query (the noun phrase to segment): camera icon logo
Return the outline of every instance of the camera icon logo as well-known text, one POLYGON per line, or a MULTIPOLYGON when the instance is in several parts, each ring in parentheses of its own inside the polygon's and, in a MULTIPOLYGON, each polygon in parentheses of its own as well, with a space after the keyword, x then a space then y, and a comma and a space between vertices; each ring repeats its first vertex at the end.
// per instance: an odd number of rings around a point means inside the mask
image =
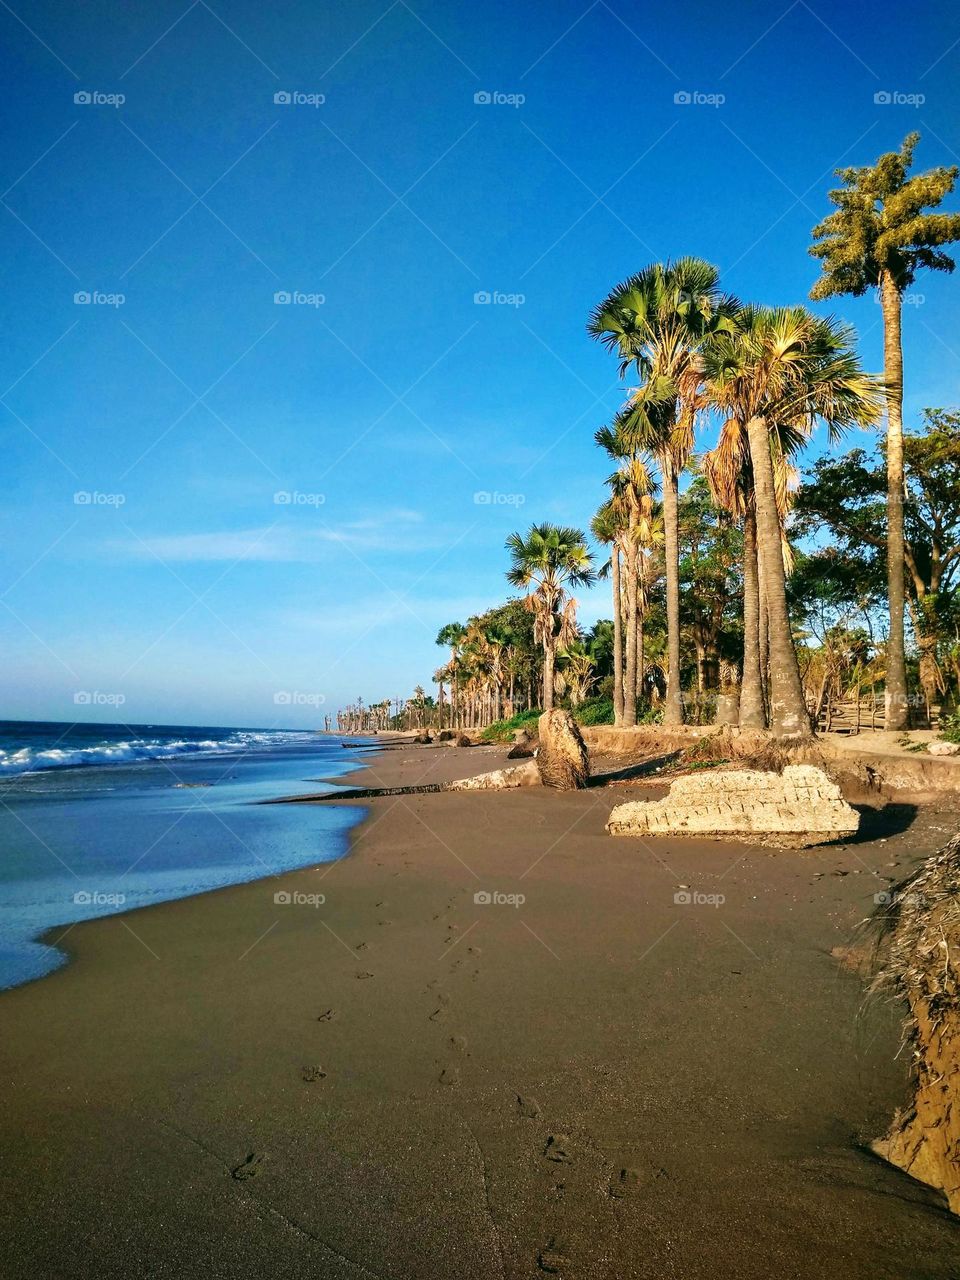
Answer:
POLYGON ((274 903, 277 905, 289 905, 291 902, 291 894, 287 891, 277 891, 274 895, 274 903))
POLYGON ((674 95, 673 100, 676 105, 689 105, 692 101, 692 94, 688 91, 677 91, 674 95))
POLYGON ((92 894, 88 891, 78 891, 73 896, 73 902, 77 905, 90 905, 92 901, 92 894))
POLYGON ((291 701, 291 694, 287 691, 279 691, 274 694, 274 703, 277 705, 290 705, 291 701))
POLYGON ((290 292, 286 291, 278 291, 274 293, 274 305, 290 305, 292 300, 292 296, 290 292))
POLYGON ((73 96, 74 103, 78 105, 89 105, 92 101, 92 94, 88 91, 78 91, 73 96))
POLYGON ((892 101, 892 94, 888 91, 878 91, 873 95, 873 100, 876 105, 890 105, 892 101))
POLYGON ((73 296, 74 305, 90 305, 92 300, 90 292, 86 291, 77 291, 73 296))
POLYGON ((489 105, 492 101, 492 96, 490 92, 486 91, 480 91, 474 94, 473 100, 476 105, 489 105))
POLYGON ((492 299, 489 291, 478 291, 474 293, 473 298, 474 304, 479 305, 489 305, 492 299))
POLYGON ((292 94, 288 91, 276 91, 273 97, 274 104, 279 105, 289 105, 292 101, 292 94))
POLYGON ((86 691, 79 691, 74 694, 74 701, 75 705, 90 705, 92 701, 92 697, 90 693, 86 691))
POLYGON ((673 900, 676 905, 689 905, 692 901, 692 896, 689 890, 680 890, 674 894, 673 900))
POLYGON ((488 891, 477 891, 474 895, 474 903, 478 905, 489 905, 492 901, 492 894, 488 891))

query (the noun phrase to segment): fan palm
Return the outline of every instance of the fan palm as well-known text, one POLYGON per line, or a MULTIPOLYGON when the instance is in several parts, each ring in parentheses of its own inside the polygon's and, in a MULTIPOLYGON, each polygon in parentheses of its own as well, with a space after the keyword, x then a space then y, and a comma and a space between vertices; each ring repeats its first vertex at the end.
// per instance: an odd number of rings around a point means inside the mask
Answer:
POLYGON ((910 133, 898 151, 881 155, 873 167, 853 167, 836 170, 843 185, 828 196, 837 209, 814 228, 811 254, 821 260, 823 273, 810 293, 816 299, 849 294, 860 296, 870 288, 878 288, 884 323, 884 357, 887 406, 887 561, 890 616, 885 691, 887 729, 903 729, 908 717, 904 643, 903 382, 901 331, 902 298, 921 267, 952 271, 956 263, 939 247, 960 240, 960 213, 929 213, 954 189, 958 167, 940 167, 908 178, 919 133, 910 133))
POLYGON ((512 533, 505 543, 511 555, 512 564, 506 575, 512 585, 529 590, 524 602, 534 615, 535 637, 543 649, 543 704, 545 711, 553 708, 555 662, 557 646, 567 647, 576 636, 576 601, 569 595, 568 587, 591 585, 596 579, 583 531, 575 528, 542 524, 531 526, 527 534, 512 533))
MULTIPOLYGON (((734 499, 749 465, 756 525, 757 563, 761 567, 769 625, 770 676, 769 681, 770 726, 777 737, 803 737, 811 733, 786 601, 783 537, 780 513, 784 506, 785 468, 774 464, 806 439, 817 419, 823 420, 833 434, 852 424, 866 425, 876 420, 882 406, 881 382, 863 371, 854 349, 851 329, 814 316, 804 308, 776 309, 744 308, 733 332, 721 335, 704 350, 704 393, 715 410, 725 416, 727 475, 713 472, 713 482, 734 499)), ((745 530, 745 645, 744 696, 759 687, 759 587, 751 580, 748 526, 745 530)), ((744 711, 749 719, 754 713, 749 701, 744 711)))
POLYGON ((636 409, 642 399, 663 406, 649 421, 658 428, 644 443, 656 458, 662 475, 668 638, 668 687, 663 723, 680 723, 684 717, 680 684, 679 560, 679 478, 692 452, 694 423, 699 406, 700 348, 714 334, 725 330, 738 304, 720 293, 718 270, 703 259, 689 257, 650 266, 618 285, 591 314, 587 332, 619 355, 621 377, 634 365, 644 382, 625 412, 636 409))
POLYGON ((459 675, 458 667, 461 647, 466 636, 466 629, 460 622, 453 622, 442 627, 436 638, 436 644, 450 648, 451 692, 451 726, 458 726, 460 722, 459 675))
MULTIPOLYGON (((622 724, 624 707, 623 686, 623 619, 621 599, 621 545, 620 540, 623 530, 623 520, 612 499, 608 499, 598 510, 591 521, 591 532, 597 541, 610 547, 610 558, 608 562, 612 586, 613 640, 614 723, 618 726, 622 724)), ((607 565, 600 570, 600 576, 605 576, 607 565)))

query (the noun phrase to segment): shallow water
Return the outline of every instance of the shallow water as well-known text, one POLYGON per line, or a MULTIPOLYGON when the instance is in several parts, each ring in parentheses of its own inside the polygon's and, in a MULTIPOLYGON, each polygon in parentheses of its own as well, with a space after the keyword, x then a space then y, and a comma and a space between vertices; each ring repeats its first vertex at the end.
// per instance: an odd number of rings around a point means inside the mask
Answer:
MULTIPOLYGON (((363 816, 359 809, 319 806, 259 805, 254 801, 328 788, 314 780, 348 772, 359 764, 355 753, 343 751, 340 740, 311 734, 154 727, 153 741, 183 744, 152 759, 121 758, 124 763, 108 763, 106 752, 83 767, 46 764, 42 771, 9 773, 0 782, 0 989, 41 977, 65 963, 69 927, 78 922, 330 860, 346 852, 350 828, 363 816), (64 927, 40 943, 37 936, 57 926, 64 927)), ((118 734, 103 732, 102 742, 66 740, 58 748, 70 752, 123 743, 118 734)), ((135 726, 128 740, 148 741, 144 726, 135 726)), ((36 733, 29 750, 51 750, 36 733)), ((85 730, 116 730, 117 726, 84 726, 85 730)), ((3 732, 8 754, 12 745, 3 732)))

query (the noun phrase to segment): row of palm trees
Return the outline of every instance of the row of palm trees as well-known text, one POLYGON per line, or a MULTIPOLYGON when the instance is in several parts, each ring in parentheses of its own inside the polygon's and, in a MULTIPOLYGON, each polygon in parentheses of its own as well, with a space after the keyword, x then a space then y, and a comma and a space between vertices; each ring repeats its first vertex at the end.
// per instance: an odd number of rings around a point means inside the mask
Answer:
MULTIPOLYGON (((884 320, 884 378, 869 375, 861 365, 852 328, 798 306, 779 309, 746 304, 721 290, 717 268, 696 256, 651 265, 617 285, 591 312, 587 332, 618 358, 620 378, 637 378, 612 422, 598 430, 595 440, 614 464, 607 497, 591 523, 593 535, 611 550, 607 565, 613 593, 614 715, 616 724, 634 725, 643 684, 643 630, 651 583, 663 568, 667 631, 665 725, 682 723, 679 532, 679 485, 703 426, 718 428, 718 437, 701 462, 714 502, 743 528, 743 640, 738 696, 719 699, 723 718, 747 729, 768 729, 779 738, 803 738, 812 732, 787 605, 786 582, 792 559, 786 528, 796 476, 795 459, 819 422, 833 435, 887 417, 889 634, 886 677, 887 728, 903 728, 907 712, 903 625, 903 471, 901 313, 904 293, 922 267, 953 270, 942 246, 960 238, 960 214, 930 213, 953 188, 959 170, 943 167, 909 177, 918 135, 909 134, 899 151, 881 156, 875 166, 837 171, 843 185, 829 195, 837 209, 814 229, 811 253, 821 261, 824 273, 811 293, 818 298, 878 289, 884 320)), ((597 574, 582 530, 542 524, 508 538, 509 583, 524 590, 543 664, 543 706, 553 707, 558 656, 577 642, 575 587, 592 584, 597 574)), ((486 636, 473 634, 470 704, 482 719, 499 713, 502 682, 486 636), (477 711, 479 689, 490 690, 490 703, 477 711)), ((452 623, 437 640, 450 646, 451 714, 462 723, 464 696, 459 684, 466 629, 452 623)))

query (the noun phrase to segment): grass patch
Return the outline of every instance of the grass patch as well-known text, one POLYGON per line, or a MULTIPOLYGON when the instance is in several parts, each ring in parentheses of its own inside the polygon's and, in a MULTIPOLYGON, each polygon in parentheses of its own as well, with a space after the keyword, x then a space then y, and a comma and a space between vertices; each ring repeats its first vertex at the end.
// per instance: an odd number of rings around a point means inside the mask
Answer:
POLYGON ((480 735, 481 740, 491 742, 512 742, 515 732, 520 729, 526 729, 532 736, 536 736, 536 725, 542 711, 538 709, 532 709, 517 714, 507 719, 497 721, 483 729, 480 735))

